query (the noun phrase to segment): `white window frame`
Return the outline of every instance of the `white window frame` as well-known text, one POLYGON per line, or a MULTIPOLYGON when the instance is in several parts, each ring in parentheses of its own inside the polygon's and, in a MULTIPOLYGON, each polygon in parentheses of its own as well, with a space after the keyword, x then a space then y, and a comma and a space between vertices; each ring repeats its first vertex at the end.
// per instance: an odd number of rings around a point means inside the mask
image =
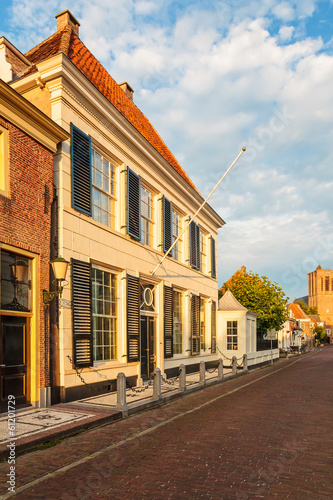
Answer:
POLYGON ((93 361, 94 365, 113 361, 117 360, 118 324, 118 281, 117 274, 109 270, 93 266, 91 273, 92 295, 92 316, 93 324, 92 328, 93 356, 93 361), (94 295, 96 288, 93 287, 96 283, 95 273, 99 271, 99 272, 103 273, 103 299, 101 300, 94 295), (102 348, 103 356, 96 360, 97 348, 97 331, 100 331, 103 338, 102 341, 98 346, 102 348), (99 318, 105 325, 107 319, 109 322, 109 329, 103 328, 100 330, 95 329, 95 320, 98 321, 99 318), (110 313, 106 313, 105 310, 101 313, 96 311, 95 306, 96 308, 97 301, 103 302, 103 310, 107 304, 110 309, 110 313), (104 285, 105 281, 105 273, 110 274, 110 286, 104 285), (105 301, 105 289, 109 288, 110 296, 110 301, 105 301), (110 340, 109 345, 105 340, 105 336, 108 332, 110 340), (110 355, 108 358, 105 354, 108 347, 110 350, 110 355))
POLYGON ((152 190, 148 188, 145 184, 141 182, 140 203, 141 230, 141 243, 150 247, 154 247, 155 219, 155 195, 152 190))
POLYGON ((96 221, 108 227, 115 228, 116 202, 116 191, 117 187, 116 178, 116 167, 112 161, 102 152, 92 145, 91 150, 92 200, 92 218, 96 221), (95 193, 99 194, 101 200, 103 195, 107 202, 107 207, 103 207, 101 201, 99 205, 95 203, 95 193), (101 159, 101 171, 96 164, 96 160, 97 154, 101 159), (107 218, 106 222, 101 216, 97 217, 97 210, 100 210, 101 214, 105 213, 107 218), (104 168, 107 164, 108 173, 105 173, 104 168), (98 176, 100 176, 100 182, 98 182, 98 176))

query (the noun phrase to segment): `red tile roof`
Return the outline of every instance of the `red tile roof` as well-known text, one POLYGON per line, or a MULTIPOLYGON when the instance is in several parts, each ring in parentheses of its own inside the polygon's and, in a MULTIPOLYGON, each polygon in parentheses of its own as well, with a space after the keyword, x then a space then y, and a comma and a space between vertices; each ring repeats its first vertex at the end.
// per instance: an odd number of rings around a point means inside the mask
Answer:
POLYGON ((66 27, 58 31, 29 51, 24 55, 30 60, 33 65, 21 78, 36 70, 35 64, 43 60, 62 52, 69 58, 72 62, 90 81, 118 110, 142 135, 189 184, 197 191, 193 183, 144 114, 139 109, 120 87, 82 42, 75 34, 70 27, 66 27))
POLYGON ((292 302, 288 307, 292 311, 294 319, 309 319, 309 317, 302 309, 299 305, 292 302))

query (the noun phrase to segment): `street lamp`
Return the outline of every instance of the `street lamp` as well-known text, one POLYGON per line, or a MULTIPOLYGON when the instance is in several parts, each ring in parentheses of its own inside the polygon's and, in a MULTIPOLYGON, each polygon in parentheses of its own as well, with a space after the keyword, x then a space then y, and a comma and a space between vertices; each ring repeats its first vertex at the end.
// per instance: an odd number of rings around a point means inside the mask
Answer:
POLYGON ((51 291, 43 290, 43 300, 45 304, 51 302, 54 297, 57 296, 61 297, 63 289, 62 282, 66 280, 66 275, 69 262, 65 260, 65 259, 61 257, 57 257, 57 258, 51 261, 50 262, 55 278, 56 283, 57 282, 57 291, 51 291))

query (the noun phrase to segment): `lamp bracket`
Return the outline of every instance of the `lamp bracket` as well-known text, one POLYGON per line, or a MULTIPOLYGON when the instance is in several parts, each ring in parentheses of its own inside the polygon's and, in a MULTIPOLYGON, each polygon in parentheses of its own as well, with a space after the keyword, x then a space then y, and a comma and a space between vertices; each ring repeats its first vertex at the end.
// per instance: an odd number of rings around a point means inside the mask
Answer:
POLYGON ((61 293, 62 292, 58 290, 56 291, 51 291, 43 290, 43 302, 46 304, 52 301, 55 296, 59 296, 61 293))

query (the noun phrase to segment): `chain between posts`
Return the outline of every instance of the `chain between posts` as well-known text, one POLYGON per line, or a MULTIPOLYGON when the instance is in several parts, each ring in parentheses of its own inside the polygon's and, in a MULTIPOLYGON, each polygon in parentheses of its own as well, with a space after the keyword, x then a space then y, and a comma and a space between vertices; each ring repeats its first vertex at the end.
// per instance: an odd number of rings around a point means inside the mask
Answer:
MULTIPOLYGON (((67 357, 72 365, 78 377, 81 381, 81 382, 92 390, 98 392, 102 390, 108 389, 109 385, 111 385, 116 381, 114 380, 107 379, 106 381, 106 385, 96 388, 94 387, 90 384, 85 381, 81 374, 82 370, 82 368, 80 372, 78 369, 73 360, 68 354, 67 357)), ((93 369, 94 372, 100 375, 98 371, 93 369)))
MULTIPOLYGON (((229 361, 232 361, 232 358, 229 358, 223 354, 221 350, 220 350, 218 346, 216 346, 217 349, 222 356, 229 361)), ((235 359, 238 361, 243 359, 243 356, 240 357, 235 359)))

